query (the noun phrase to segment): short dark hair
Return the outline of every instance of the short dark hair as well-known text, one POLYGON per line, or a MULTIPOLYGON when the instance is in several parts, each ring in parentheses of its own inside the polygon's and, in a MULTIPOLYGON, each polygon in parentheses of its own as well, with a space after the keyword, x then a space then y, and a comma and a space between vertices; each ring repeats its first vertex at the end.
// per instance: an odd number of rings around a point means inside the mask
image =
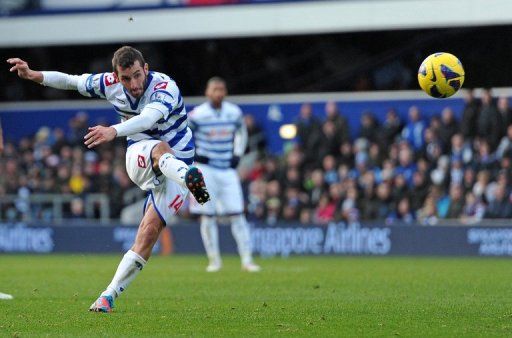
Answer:
POLYGON ((226 86, 226 82, 222 77, 218 76, 212 76, 207 82, 207 87, 212 84, 215 83, 221 83, 225 86, 226 86))
POLYGON ((113 72, 117 73, 117 68, 118 66, 123 69, 128 68, 134 65, 135 61, 139 61, 140 65, 143 66, 145 65, 145 61, 142 53, 138 50, 130 46, 123 46, 117 50, 114 54, 112 61, 113 72))

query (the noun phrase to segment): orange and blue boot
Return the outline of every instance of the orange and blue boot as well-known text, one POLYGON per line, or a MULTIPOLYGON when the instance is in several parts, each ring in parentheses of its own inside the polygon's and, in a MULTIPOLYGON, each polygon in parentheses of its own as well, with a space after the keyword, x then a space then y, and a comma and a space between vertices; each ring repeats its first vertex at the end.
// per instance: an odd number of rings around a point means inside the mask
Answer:
POLYGON ((114 301, 112 296, 101 296, 90 306, 89 311, 100 312, 108 313, 112 312, 112 310, 114 306, 114 301))

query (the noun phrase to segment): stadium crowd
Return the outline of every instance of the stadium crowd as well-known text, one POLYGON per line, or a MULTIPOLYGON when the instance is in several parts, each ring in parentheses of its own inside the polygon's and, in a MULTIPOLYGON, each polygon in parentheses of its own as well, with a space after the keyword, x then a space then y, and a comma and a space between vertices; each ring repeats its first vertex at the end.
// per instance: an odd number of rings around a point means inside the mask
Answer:
POLYGON ((65 133, 62 128, 55 128, 41 127, 36 134, 31 137, 26 137, 15 143, 7 139, 4 147, 3 160, 0 164, 0 197, 7 194, 19 196, 13 203, 2 203, 1 217, 8 220, 33 219, 51 220, 54 216, 53 209, 51 203, 46 203, 29 205, 28 201, 30 194, 38 193, 49 194, 70 194, 75 196, 70 203, 65 204, 63 218, 79 219, 85 217, 85 196, 89 193, 103 193, 108 194, 110 201, 110 216, 117 219, 123 206, 123 197, 126 191, 134 187, 125 170, 124 157, 126 150, 126 141, 119 139, 115 142, 104 145, 93 151, 86 148, 83 144, 83 138, 87 132, 90 123, 86 112, 78 112, 69 122, 69 132, 65 133))
MULTIPOLYGON (((382 124, 370 111, 361 114, 359 135, 351 140, 350 127, 336 102, 327 102, 323 121, 313 115, 311 104, 303 103, 296 121, 297 141, 280 157, 273 157, 265 151, 264 134, 250 114, 245 116, 249 132, 249 147, 254 159, 249 166, 242 166, 240 171, 245 192, 248 218, 252 220, 263 220, 271 225, 279 220, 298 221, 304 224, 326 224, 332 221, 374 220, 388 224, 399 223, 433 225, 443 218, 457 219, 467 223, 476 222, 483 218, 512 218, 511 188, 512 162, 512 113, 507 97, 493 98, 490 91, 485 91, 480 101, 475 99, 469 90, 461 120, 457 122, 454 112, 448 107, 428 121, 423 119, 419 107, 410 107, 407 121, 402 121, 396 111, 389 109, 382 124)), ((89 125, 87 113, 81 112, 70 120, 68 134, 59 128, 42 127, 33 137, 25 137, 15 144, 7 139, 0 168, 0 195, 13 194, 21 196, 15 203, 2 205, 2 218, 16 220, 29 213, 39 219, 52 219, 52 206, 29 207, 22 197, 34 193, 72 194, 76 197, 66 208, 64 218, 84 218, 84 197, 89 193, 104 193, 109 195, 111 218, 118 218, 124 205, 123 196, 134 187, 125 171, 124 158, 126 147, 124 139, 102 146, 95 150, 89 150, 81 143, 89 125)))
POLYGON ((424 120, 418 107, 410 107, 407 121, 401 121, 397 112, 390 108, 382 125, 371 112, 363 113, 360 120, 361 128, 357 138, 351 142, 348 124, 334 101, 325 104, 325 118, 322 122, 313 115, 311 105, 307 103, 302 105, 296 124, 298 142, 281 158, 262 157, 248 170, 242 173, 247 192, 249 219, 262 219, 274 224, 277 220, 298 221, 304 224, 326 224, 333 221, 379 220, 389 224, 414 224, 435 225, 443 218, 458 219, 465 223, 473 223, 485 218, 512 218, 511 188, 510 183, 512 171, 512 111, 507 98, 503 97, 494 100, 490 91, 485 91, 478 101, 469 90, 461 120, 457 122, 454 112, 448 107, 428 121, 424 120))

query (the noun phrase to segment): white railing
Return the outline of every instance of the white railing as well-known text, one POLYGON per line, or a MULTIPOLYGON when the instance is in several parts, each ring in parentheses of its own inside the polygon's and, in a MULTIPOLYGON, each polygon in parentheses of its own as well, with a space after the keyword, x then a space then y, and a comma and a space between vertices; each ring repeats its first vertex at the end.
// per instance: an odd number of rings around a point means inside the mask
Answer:
MULTIPOLYGON (((80 197, 72 194, 50 194, 36 193, 25 196, 12 194, 0 196, 0 209, 2 213, 0 220, 6 220, 5 211, 10 208, 20 215, 23 221, 30 222, 44 220, 48 220, 54 223, 62 223, 67 219, 64 211, 65 205, 70 205, 73 200, 80 197), (38 214, 37 210, 44 210, 50 211, 51 216, 47 219, 38 214)), ((86 195, 82 198, 84 203, 84 219, 89 220, 98 220, 96 217, 96 210, 99 210, 99 222, 104 223, 110 222, 110 199, 107 194, 99 193, 91 193, 86 195)))

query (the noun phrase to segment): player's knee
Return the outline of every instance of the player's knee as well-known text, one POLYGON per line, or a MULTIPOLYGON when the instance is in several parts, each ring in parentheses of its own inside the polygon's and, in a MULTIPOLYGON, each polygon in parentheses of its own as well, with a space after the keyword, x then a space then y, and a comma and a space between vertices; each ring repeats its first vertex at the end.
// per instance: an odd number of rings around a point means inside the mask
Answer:
POLYGON ((232 225, 235 226, 245 226, 246 222, 246 219, 244 215, 242 214, 237 214, 239 215, 234 215, 230 216, 230 220, 232 225))
POLYGON ((166 153, 170 153, 172 154, 173 152, 171 148, 168 143, 162 141, 155 146, 152 151, 151 154, 153 161, 154 164, 158 163, 161 156, 166 153))
POLYGON ((201 225, 208 227, 211 227, 216 225, 216 221, 215 217, 203 215, 202 217, 201 215, 201 225))

